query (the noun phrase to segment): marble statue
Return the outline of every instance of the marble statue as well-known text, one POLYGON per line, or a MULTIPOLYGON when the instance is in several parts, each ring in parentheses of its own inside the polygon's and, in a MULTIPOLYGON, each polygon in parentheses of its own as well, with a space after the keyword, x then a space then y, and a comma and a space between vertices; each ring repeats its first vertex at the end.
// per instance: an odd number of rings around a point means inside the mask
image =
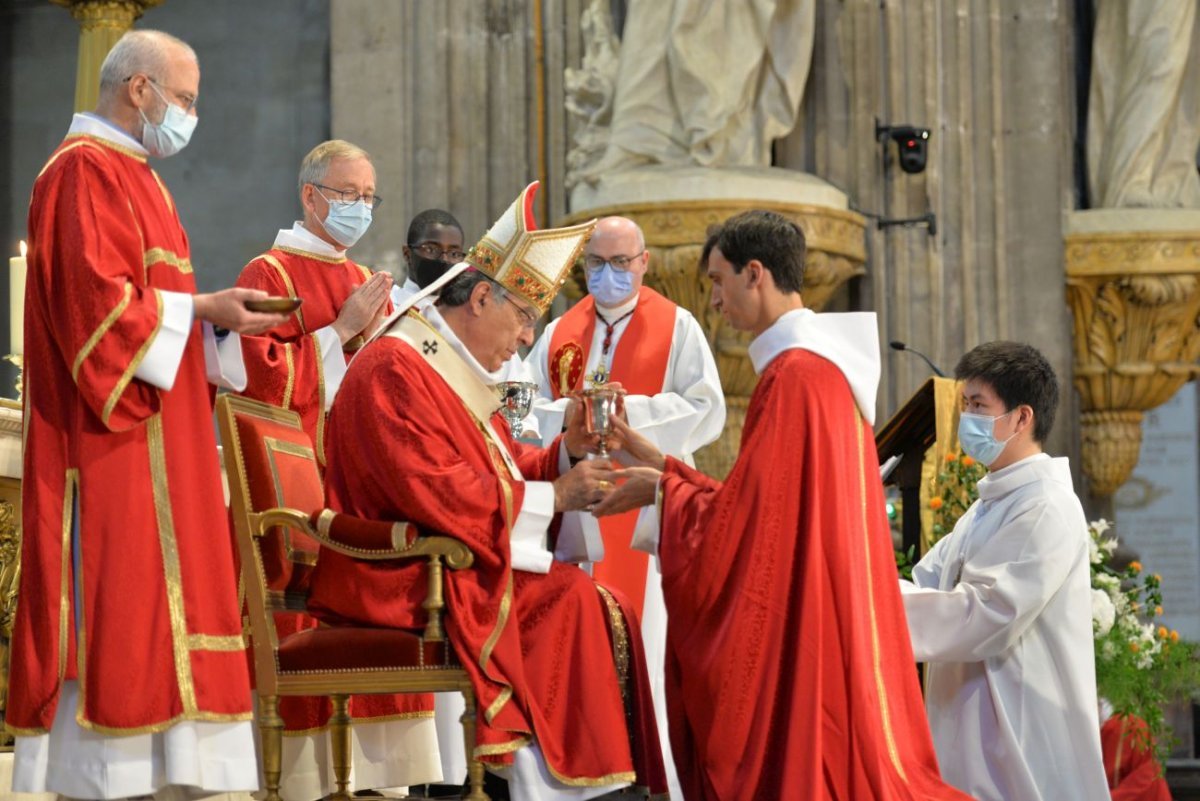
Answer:
POLYGON ((1088 176, 1092 207, 1200 208, 1200 175, 1197 170, 1197 154, 1200 147, 1200 21, 1196 0, 1097 0, 1087 132, 1088 176))

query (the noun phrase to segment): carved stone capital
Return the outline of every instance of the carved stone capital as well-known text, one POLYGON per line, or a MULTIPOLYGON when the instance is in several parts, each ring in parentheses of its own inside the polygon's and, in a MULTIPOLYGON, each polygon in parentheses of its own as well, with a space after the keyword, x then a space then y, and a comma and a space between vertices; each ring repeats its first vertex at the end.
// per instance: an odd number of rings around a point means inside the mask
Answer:
POLYGON ((130 29, 134 22, 142 16, 146 9, 160 5, 165 0, 50 0, 51 3, 68 8, 84 32, 101 29, 110 29, 124 32, 130 29))
POLYGON ((1142 413, 1167 401, 1184 384, 1200 372, 1200 232, 1132 231, 1069 233, 1065 239, 1067 299, 1073 313, 1074 381, 1082 405, 1083 467, 1095 495, 1110 496, 1130 475, 1139 457, 1142 413))

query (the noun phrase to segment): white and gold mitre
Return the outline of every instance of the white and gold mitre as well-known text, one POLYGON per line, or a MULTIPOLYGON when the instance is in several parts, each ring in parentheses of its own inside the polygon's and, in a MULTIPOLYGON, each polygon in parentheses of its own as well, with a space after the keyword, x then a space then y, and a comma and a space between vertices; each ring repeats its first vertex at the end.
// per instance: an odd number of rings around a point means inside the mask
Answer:
POLYGON ((533 212, 533 201, 540 183, 535 181, 526 188, 477 243, 468 252, 464 260, 469 266, 484 273, 508 291, 528 301, 545 314, 596 226, 596 220, 568 227, 538 230, 533 212))

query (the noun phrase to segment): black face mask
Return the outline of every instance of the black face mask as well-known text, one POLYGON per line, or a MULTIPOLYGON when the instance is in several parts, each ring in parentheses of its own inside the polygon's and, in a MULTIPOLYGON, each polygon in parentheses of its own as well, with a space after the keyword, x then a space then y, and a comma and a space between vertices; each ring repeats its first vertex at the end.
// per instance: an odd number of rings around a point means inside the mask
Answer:
POLYGON ((410 274, 414 281, 423 289, 445 273, 452 265, 439 259, 430 259, 414 253, 410 266, 410 274))

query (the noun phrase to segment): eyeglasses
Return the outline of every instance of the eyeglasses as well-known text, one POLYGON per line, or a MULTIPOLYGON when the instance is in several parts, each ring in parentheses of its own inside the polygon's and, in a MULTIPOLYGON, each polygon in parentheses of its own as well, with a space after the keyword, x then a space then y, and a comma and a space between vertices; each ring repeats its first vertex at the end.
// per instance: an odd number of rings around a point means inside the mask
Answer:
POLYGON ((311 184, 317 188, 334 194, 337 200, 348 203, 353 203, 361 200, 372 210, 376 209, 381 205, 383 201, 382 197, 376 194, 360 194, 355 190, 341 190, 316 183, 311 184))
MULTIPOLYGON (((154 78, 147 75, 147 80, 156 87, 159 87, 168 92, 180 102, 184 111, 189 112, 195 108, 198 98, 190 93, 183 93, 166 86, 154 78)), ((123 83, 128 83, 136 75, 131 75, 123 79, 123 83)))
POLYGON ((590 272, 598 271, 606 264, 611 265, 615 271, 627 271, 630 267, 631 263, 642 256, 646 251, 644 250, 632 256, 623 256, 603 257, 589 254, 584 257, 584 265, 586 270, 590 272))
POLYGON ((531 331, 535 328, 538 317, 522 306, 511 299, 509 295, 505 294, 501 296, 512 305, 517 311, 522 322, 522 328, 531 331))
POLYGON ((415 245, 410 245, 411 249, 426 258, 433 259, 439 259, 443 261, 456 264, 462 261, 465 257, 465 252, 459 248, 455 247, 444 249, 437 243, 428 241, 415 245))

